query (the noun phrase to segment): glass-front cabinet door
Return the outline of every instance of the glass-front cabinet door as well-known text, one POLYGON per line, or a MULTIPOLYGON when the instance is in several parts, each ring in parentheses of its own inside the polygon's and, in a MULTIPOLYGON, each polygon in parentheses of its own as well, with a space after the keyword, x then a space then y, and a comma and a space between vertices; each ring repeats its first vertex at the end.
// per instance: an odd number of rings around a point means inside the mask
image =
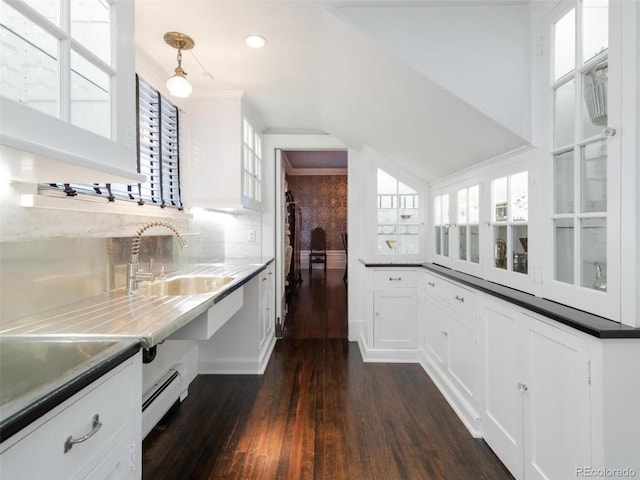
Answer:
POLYGON ((447 264, 450 256, 449 251, 450 217, 450 196, 447 192, 434 197, 433 202, 434 214, 433 212, 434 236, 434 258, 442 263, 447 264))
POLYGON ((419 196, 418 192, 382 169, 377 169, 377 176, 377 255, 413 255, 420 254, 420 241, 421 223, 419 196))
POLYGON ((550 78, 550 97, 553 101, 551 141, 552 175, 552 209, 551 216, 553 265, 550 273, 556 284, 555 290, 566 297, 574 295, 562 289, 562 285, 575 288, 575 302, 595 313, 601 308, 600 314, 607 315, 604 299, 597 300, 591 292, 608 292, 608 277, 611 258, 611 229, 610 174, 612 165, 610 157, 611 140, 617 132, 608 126, 610 118, 609 23, 610 2, 606 0, 571 0, 563 3, 552 13, 549 24, 551 35, 549 64, 550 78), (594 308, 589 306, 589 294, 594 308))
POLYGON ((480 227, 480 188, 478 184, 470 187, 458 190, 457 195, 457 217, 458 239, 458 260, 465 261, 478 264, 480 260, 480 243, 479 239, 480 227))
POLYGON ((492 180, 492 197, 491 224, 493 235, 493 268, 511 271, 522 274, 528 274, 528 171, 515 174, 492 180))

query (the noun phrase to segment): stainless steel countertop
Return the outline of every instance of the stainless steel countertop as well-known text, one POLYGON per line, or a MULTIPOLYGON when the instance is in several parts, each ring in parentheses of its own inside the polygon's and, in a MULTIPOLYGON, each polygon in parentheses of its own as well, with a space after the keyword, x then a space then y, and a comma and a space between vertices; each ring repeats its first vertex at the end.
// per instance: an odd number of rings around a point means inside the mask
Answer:
POLYGON ((123 290, 110 292, 68 305, 16 320, 0 322, 0 441, 4 440, 45 412, 51 403, 59 403, 77 391, 79 379, 88 378, 126 351, 130 355, 141 346, 146 348, 157 344, 223 299, 226 295, 240 287, 272 262, 273 258, 236 259, 223 263, 206 263, 193 265, 168 275, 167 280, 177 276, 218 276, 233 277, 233 281, 212 292, 196 295, 174 296, 148 296, 139 292, 129 295, 123 290))
POLYGON ((213 264, 197 264, 172 273, 168 279, 178 275, 207 276, 225 276, 235 278, 231 282, 212 292, 196 295, 172 296, 148 296, 140 292, 129 295, 122 289, 88 298, 82 301, 27 317, 4 322, 0 319, 0 338, 9 339, 57 339, 70 337, 99 340, 138 339, 144 348, 154 346, 210 308, 229 293, 237 288, 264 268, 272 259, 260 263, 246 264, 217 263, 213 264))

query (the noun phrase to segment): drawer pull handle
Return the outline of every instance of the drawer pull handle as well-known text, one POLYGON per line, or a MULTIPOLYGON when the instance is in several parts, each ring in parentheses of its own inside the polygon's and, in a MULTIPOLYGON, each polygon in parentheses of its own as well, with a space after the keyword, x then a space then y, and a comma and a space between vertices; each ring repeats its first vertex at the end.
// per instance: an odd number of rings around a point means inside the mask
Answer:
POLYGON ((457 300, 463 303, 464 303, 464 297, 462 297, 458 295, 456 295, 455 298, 457 300))
POLYGON ((389 281, 401 281, 402 279, 401 277, 393 278, 395 277, 389 277, 389 281))
POLYGON ((448 337, 448 333, 445 331, 440 332, 442 333, 442 335, 446 337, 447 335, 448 337))
POLYGON ((431 282, 428 282, 428 285, 432 287, 435 287, 435 283, 431 282))
POLYGON ((524 392, 528 391, 528 389, 527 385, 522 383, 518 383, 518 389, 520 392, 524 392))
POLYGON ((66 440, 64 446, 64 453, 66 453, 76 444, 84 442, 90 438, 100 430, 103 424, 99 420, 99 414, 94 414, 92 421, 92 429, 88 433, 81 437, 75 439, 70 435, 66 440))

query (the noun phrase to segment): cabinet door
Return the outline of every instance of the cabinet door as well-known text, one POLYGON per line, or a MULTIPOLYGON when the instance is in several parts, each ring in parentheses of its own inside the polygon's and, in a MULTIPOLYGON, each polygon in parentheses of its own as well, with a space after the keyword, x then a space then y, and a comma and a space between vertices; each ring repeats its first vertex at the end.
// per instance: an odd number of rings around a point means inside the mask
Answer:
POLYGON ((272 314, 273 308, 271 302, 273 296, 272 291, 273 274, 272 270, 269 268, 260 275, 260 291, 259 295, 260 299, 260 310, 259 333, 259 344, 262 347, 272 334, 274 322, 273 323, 272 314))
POLYGON ((521 373, 521 354, 519 346, 519 326, 524 318, 512 310, 491 302, 484 308, 484 336, 483 349, 484 397, 483 437, 505 465, 516 478, 523 478, 522 414, 522 395, 518 388, 518 383, 522 382, 521 373))
POLYGON ((374 295, 374 310, 375 314, 374 327, 374 348, 417 348, 417 293, 416 289, 390 289, 388 290, 375 290, 374 295))
POLYGON ((575 477, 577 467, 590 465, 590 397, 588 351, 585 341, 574 335, 534 319, 526 330, 524 347, 527 355, 526 383, 523 388, 524 404, 525 479, 562 479, 575 477))
POLYGON ((447 367, 449 376, 462 396, 473 410, 477 410, 476 406, 478 377, 480 373, 477 368, 478 364, 477 357, 477 347, 475 327, 476 320, 475 316, 469 316, 454 312, 449 317, 447 333, 448 345, 448 356, 447 367))
POLYGON ((444 372, 446 367, 447 355, 447 318, 449 314, 448 309, 437 300, 427 295, 425 299, 424 331, 425 333, 425 351, 432 362, 444 372))

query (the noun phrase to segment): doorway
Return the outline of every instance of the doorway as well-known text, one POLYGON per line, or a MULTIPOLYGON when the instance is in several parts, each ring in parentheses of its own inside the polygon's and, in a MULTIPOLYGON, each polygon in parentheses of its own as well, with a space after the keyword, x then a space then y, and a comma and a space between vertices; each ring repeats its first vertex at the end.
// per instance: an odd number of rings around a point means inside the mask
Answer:
POLYGON ((348 283, 347 260, 347 216, 348 150, 323 150, 281 149, 280 154, 282 181, 279 196, 282 202, 282 224, 278 229, 282 232, 283 244, 282 270, 284 278, 283 315, 284 320, 281 334, 282 338, 348 338, 347 293, 348 283))

